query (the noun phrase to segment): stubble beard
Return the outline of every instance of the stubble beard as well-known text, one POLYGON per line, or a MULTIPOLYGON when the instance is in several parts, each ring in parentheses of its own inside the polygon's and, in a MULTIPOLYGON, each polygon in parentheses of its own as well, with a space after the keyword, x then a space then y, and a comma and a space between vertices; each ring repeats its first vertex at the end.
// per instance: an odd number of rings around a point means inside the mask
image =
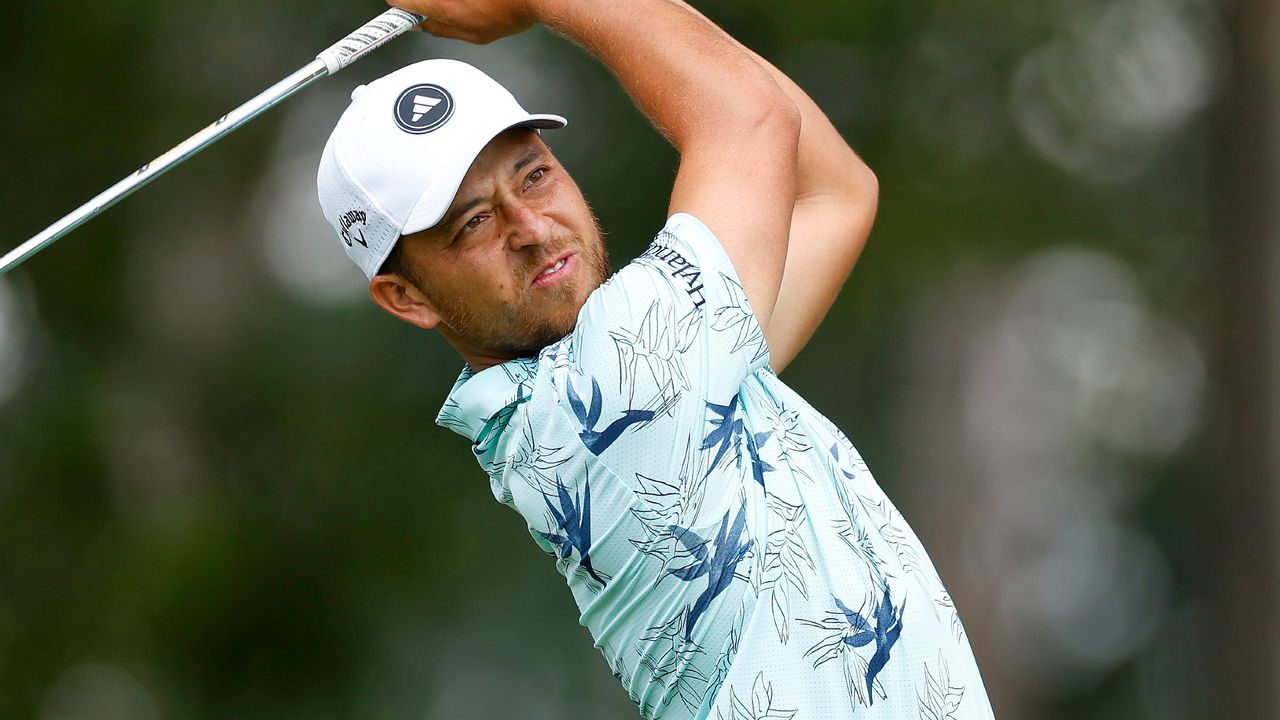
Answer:
POLYGON ((436 296, 430 287, 420 288, 435 305, 443 323, 467 343, 490 352, 528 358, 569 334, 575 327, 578 314, 587 297, 609 277, 611 271, 602 235, 597 227, 593 241, 588 242, 577 236, 562 236, 547 244, 548 249, 519 269, 514 282, 522 289, 514 302, 496 307, 484 307, 459 296, 436 296), (548 288, 534 289, 527 284, 527 278, 538 268, 543 267, 553 258, 568 248, 578 248, 576 275, 548 288))

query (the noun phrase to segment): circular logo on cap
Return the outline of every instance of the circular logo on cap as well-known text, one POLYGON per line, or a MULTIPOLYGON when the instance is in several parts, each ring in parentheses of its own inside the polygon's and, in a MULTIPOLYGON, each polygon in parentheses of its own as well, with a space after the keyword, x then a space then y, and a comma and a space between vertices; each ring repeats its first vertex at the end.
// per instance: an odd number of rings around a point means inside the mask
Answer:
POLYGON ((432 84, 419 84, 410 87, 401 93, 396 101, 393 113, 396 124, 403 130, 412 134, 423 134, 436 130, 450 119, 454 111, 454 101, 450 94, 442 87, 432 84))

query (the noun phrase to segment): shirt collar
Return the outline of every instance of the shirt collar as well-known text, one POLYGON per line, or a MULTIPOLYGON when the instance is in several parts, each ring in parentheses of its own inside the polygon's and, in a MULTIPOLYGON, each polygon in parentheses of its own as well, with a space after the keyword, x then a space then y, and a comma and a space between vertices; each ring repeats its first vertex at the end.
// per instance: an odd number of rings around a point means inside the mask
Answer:
POLYGON ((523 358, 513 360, 476 372, 469 365, 464 367, 448 396, 436 419, 437 424, 466 437, 473 442, 477 442, 484 431, 489 420, 500 411, 529 399, 538 366, 538 358, 523 358))

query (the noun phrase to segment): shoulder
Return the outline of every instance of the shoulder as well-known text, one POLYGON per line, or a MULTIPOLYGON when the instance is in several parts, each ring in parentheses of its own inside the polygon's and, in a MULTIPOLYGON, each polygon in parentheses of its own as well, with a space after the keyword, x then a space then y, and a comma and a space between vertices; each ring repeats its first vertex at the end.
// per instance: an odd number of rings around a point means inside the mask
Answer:
POLYGON ((646 322, 658 305, 683 315, 693 310, 700 314, 720 312, 725 307, 754 318, 736 270, 714 233, 696 217, 687 213, 677 213, 671 216, 643 253, 608 280, 590 296, 580 312, 573 338, 582 339, 603 328, 646 322))
POLYGON ((708 227, 691 214, 677 213, 670 218, 664 227, 655 237, 648 249, 634 262, 656 269, 669 277, 689 295, 695 307, 700 307, 707 302, 705 276, 716 273, 725 274, 736 279, 736 274, 720 242, 708 227))

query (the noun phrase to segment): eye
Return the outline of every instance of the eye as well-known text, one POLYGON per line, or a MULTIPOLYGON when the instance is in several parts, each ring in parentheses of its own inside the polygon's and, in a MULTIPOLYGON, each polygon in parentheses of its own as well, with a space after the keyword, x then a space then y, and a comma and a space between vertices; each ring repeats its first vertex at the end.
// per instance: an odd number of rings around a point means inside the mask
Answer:
POLYGON ((531 172, 527 177, 525 183, 526 187, 536 184, 544 179, 548 171, 546 167, 540 167, 531 172))
POLYGON ((463 226, 461 229, 462 232, 467 232, 475 230, 481 224, 484 222, 485 218, 484 214, 479 214, 469 219, 463 226))
POLYGON ((462 225, 458 229, 449 242, 451 246, 465 236, 477 230, 487 218, 486 214, 480 213, 470 218, 462 225))

